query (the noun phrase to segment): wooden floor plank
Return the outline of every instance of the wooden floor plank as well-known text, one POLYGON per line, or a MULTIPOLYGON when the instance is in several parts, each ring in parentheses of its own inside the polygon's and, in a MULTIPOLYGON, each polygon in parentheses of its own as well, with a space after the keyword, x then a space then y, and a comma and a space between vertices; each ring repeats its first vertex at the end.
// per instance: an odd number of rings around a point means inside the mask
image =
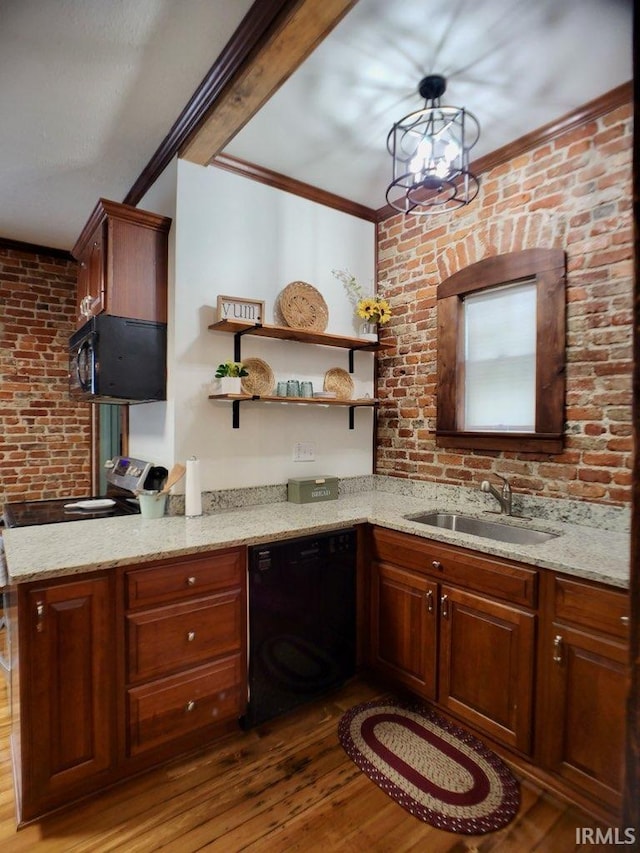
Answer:
POLYGON ((500 831, 482 836, 462 836, 438 830, 410 815, 364 775, 340 748, 336 727, 343 712, 355 704, 379 698, 384 694, 363 680, 356 680, 335 694, 247 732, 237 732, 203 750, 133 779, 16 832, 9 750, 9 719, 6 691, 0 684, 0 850, 10 853, 182 853, 201 851, 232 853, 316 853, 516 853, 563 853, 575 849, 576 826, 595 826, 588 816, 559 802, 528 782, 522 784, 522 803, 515 821, 500 831))

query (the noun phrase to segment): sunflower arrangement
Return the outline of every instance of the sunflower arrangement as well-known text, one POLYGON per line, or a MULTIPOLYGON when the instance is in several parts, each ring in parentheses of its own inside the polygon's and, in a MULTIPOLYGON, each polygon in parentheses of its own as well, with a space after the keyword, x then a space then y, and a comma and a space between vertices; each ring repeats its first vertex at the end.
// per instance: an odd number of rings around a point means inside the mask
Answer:
POLYGON ((367 297, 359 300, 356 307, 356 311, 359 317, 369 323, 384 324, 390 320, 391 316, 391 308, 386 300, 378 297, 367 297))
POLYGON ((392 315, 391 308, 387 300, 377 296, 365 296, 362 286, 348 270, 332 270, 333 276, 342 282, 351 301, 354 305, 356 314, 362 319, 369 323, 384 324, 390 320, 392 315))

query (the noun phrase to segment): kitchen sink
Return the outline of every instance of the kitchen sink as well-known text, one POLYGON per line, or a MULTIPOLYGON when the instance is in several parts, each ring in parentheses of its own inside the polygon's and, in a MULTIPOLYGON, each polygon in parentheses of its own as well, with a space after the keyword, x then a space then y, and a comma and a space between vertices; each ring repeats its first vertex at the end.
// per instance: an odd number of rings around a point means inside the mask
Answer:
POLYGON ((557 537, 559 534, 527 528, 455 513, 439 512, 434 512, 414 516, 407 516, 408 520, 440 528, 505 542, 525 545, 542 543, 557 537))

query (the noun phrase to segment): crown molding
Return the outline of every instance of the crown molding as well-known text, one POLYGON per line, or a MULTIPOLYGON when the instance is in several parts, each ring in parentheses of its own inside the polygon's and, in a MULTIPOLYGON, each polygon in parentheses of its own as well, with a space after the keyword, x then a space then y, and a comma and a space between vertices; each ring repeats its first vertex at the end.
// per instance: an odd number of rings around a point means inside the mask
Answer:
POLYGON ((211 165, 301 197, 371 222, 376 222, 376 211, 358 203, 311 185, 229 155, 219 154, 211 161, 211 165))

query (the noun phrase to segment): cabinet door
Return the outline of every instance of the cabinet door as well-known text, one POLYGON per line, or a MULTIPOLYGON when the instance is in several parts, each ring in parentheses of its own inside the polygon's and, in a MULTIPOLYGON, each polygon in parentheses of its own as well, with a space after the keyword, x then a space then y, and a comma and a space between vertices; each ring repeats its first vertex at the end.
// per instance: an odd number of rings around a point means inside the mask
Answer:
POLYGON ((114 760, 114 671, 112 603, 114 599, 109 578, 102 577, 27 590, 21 600, 21 701, 23 720, 23 761, 25 768, 24 817, 92 788, 91 780, 110 768, 114 760))
POLYGON ((546 762, 551 769, 582 790, 617 808, 622 784, 624 752, 624 719, 627 688, 627 671, 628 651, 624 643, 587 631, 568 627, 560 623, 554 623, 548 641, 547 653, 549 692, 548 710, 541 728, 546 762))
POLYGON ((440 603, 441 619, 441 644, 439 701, 441 705, 499 741, 528 754, 531 750, 532 705, 534 665, 535 615, 515 607, 450 587, 442 586, 440 603))
POLYGON ((418 574, 386 563, 373 562, 372 612, 372 665, 381 672, 425 698, 435 699, 437 640, 437 584, 418 574))
POLYGON ((79 262, 77 292, 77 318, 80 326, 91 316, 95 316, 104 310, 105 304, 105 226, 103 222, 96 228, 87 245, 79 262))

